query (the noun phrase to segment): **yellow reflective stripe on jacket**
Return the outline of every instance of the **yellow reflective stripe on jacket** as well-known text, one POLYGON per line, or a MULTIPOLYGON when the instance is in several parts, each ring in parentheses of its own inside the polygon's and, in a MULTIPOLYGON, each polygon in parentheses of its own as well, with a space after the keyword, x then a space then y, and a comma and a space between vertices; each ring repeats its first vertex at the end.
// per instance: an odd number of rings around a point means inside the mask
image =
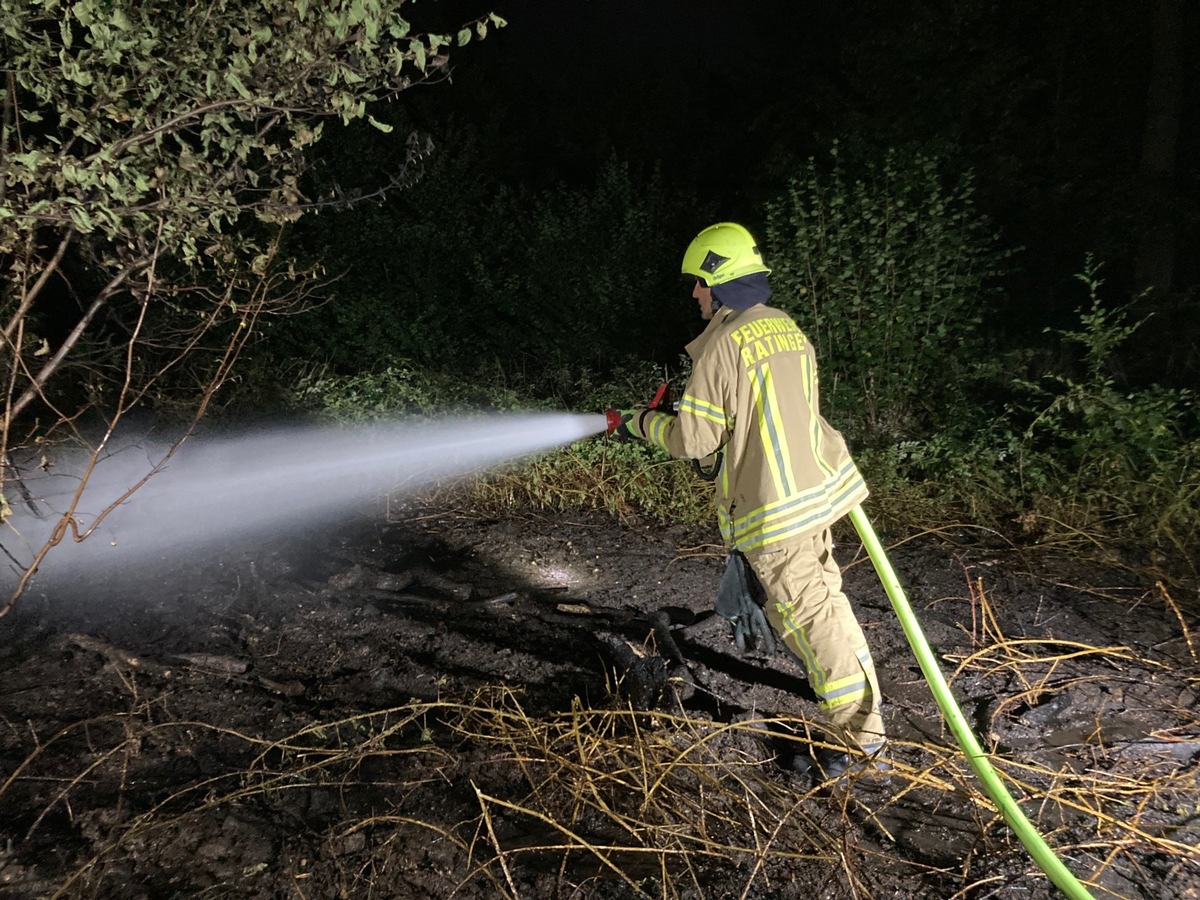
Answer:
POLYGON ((693 440, 705 441, 705 447, 711 444, 711 448, 697 455, 685 454, 690 458, 701 458, 720 448, 722 441, 714 435, 726 435, 730 420, 724 409, 693 394, 685 393, 677 414, 654 410, 645 413, 643 426, 647 440, 674 456, 681 456, 681 451, 685 451, 689 441, 685 434, 690 434, 693 440))
POLYGON ((787 496, 792 493, 790 474, 791 462, 785 433, 779 421, 779 405, 769 363, 765 363, 751 373, 750 382, 756 410, 758 415, 760 432, 764 447, 769 448, 766 455, 777 495, 787 496))
POLYGON ((722 428, 726 428, 728 419, 724 409, 716 405, 689 394, 685 394, 679 404, 678 413, 681 415, 692 414, 708 420, 716 424, 722 428))
POLYGON ((650 414, 645 417, 648 421, 645 436, 647 440, 665 450, 667 449, 666 440, 666 432, 671 416, 664 414, 650 414))
POLYGON ((730 535, 736 547, 745 552, 759 549, 772 543, 808 532, 818 523, 830 520, 835 513, 844 511, 840 507, 866 486, 852 460, 847 459, 839 473, 822 485, 795 496, 782 498, 730 521, 730 535))
MULTIPOLYGON (((827 463, 823 455, 821 424, 819 417, 813 415, 809 430, 811 447, 815 461, 827 477, 837 474, 835 469, 827 463)), ((802 385, 806 402, 813 408, 817 390, 817 374, 814 360, 806 356, 801 361, 802 385)))

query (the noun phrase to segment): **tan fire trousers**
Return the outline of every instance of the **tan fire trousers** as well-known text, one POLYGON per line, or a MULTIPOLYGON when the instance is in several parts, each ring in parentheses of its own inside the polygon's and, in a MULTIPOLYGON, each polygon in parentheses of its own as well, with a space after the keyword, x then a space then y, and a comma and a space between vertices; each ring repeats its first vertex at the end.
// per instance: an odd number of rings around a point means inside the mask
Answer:
POLYGON ((842 589, 842 575, 833 557, 832 537, 828 529, 800 542, 747 557, 766 594, 766 612, 772 626, 807 669, 810 684, 832 729, 829 737, 871 754, 886 742, 880 707, 880 694, 875 668, 861 627, 842 589))

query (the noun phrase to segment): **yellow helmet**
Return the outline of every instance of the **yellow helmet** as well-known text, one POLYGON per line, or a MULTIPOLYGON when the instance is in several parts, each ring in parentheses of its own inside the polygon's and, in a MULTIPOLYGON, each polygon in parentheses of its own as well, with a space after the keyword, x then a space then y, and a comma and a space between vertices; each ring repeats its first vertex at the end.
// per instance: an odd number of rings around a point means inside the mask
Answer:
POLYGON ((771 271, 764 263, 754 238, 744 226, 730 222, 724 222, 710 226, 702 231, 690 244, 684 254, 681 270, 683 274, 691 275, 702 280, 710 288, 753 273, 767 273, 771 271))

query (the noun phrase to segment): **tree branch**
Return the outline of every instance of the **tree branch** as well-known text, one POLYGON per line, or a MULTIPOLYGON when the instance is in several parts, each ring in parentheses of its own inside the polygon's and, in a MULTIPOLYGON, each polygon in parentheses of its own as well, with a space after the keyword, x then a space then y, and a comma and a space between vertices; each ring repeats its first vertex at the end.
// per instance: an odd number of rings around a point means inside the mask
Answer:
POLYGON ((45 383, 51 377, 78 342, 97 313, 135 270, 145 263, 140 263, 125 268, 100 291, 81 319, 60 346, 56 352, 45 364, 34 378, 32 383, 5 415, 5 427, 12 423, 29 404, 40 394, 45 383))
POLYGON ((21 303, 4 329, 3 336, 5 343, 10 342, 13 333, 19 323, 23 321, 26 314, 34 301, 44 287, 49 278, 57 269, 71 241, 71 234, 67 233, 61 240, 54 256, 43 270, 32 289, 24 292, 21 303))

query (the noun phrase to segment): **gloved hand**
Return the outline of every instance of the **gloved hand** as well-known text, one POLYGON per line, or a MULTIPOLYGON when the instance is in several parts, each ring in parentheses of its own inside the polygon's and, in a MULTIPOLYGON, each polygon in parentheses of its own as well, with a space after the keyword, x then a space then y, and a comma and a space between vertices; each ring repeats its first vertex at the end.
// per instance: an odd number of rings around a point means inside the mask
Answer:
POLYGON ((641 426, 641 421, 645 410, 641 408, 618 410, 620 418, 620 423, 611 435, 618 440, 627 441, 635 439, 645 439, 641 426))
POLYGON ((775 653, 776 647, 774 635, 762 607, 756 598, 754 588, 758 588, 756 577, 744 555, 735 551, 728 557, 725 572, 719 587, 715 607, 717 613, 731 622, 738 653, 745 653, 749 642, 768 656, 775 653))

